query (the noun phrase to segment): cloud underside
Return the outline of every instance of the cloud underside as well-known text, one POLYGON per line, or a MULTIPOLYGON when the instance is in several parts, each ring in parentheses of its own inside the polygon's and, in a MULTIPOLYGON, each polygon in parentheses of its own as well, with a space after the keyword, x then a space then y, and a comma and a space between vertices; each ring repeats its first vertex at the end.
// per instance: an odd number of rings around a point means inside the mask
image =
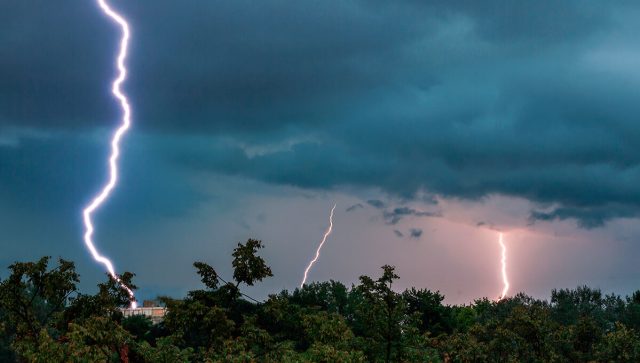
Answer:
MULTIPOLYGON (((495 2, 349 2, 289 3, 266 1, 259 4, 241 1, 187 6, 166 0, 117 4, 131 17, 134 31, 130 78, 127 88, 135 105, 136 132, 153 135, 164 160, 195 174, 204 170, 304 188, 330 189, 348 186, 375 188, 403 198, 413 198, 423 192, 447 198, 478 199, 495 194, 525 198, 540 206, 531 212, 530 221, 575 219, 584 228, 599 227, 612 218, 635 217, 640 211, 640 139, 638 89, 640 85, 640 47, 635 39, 639 27, 636 5, 582 1, 513 3, 495 2)), ((112 73, 111 55, 115 45, 114 28, 88 3, 61 1, 54 10, 30 0, 10 4, 0 17, 5 30, 0 37, 0 131, 17 129, 71 131, 109 126, 117 115, 106 84, 112 73)), ((0 135, 0 158, 9 158, 20 143, 14 131, 11 137, 0 135)), ((366 203, 375 208, 386 207, 372 199, 366 203)), ((15 189, 9 177, 2 186, 15 189)))

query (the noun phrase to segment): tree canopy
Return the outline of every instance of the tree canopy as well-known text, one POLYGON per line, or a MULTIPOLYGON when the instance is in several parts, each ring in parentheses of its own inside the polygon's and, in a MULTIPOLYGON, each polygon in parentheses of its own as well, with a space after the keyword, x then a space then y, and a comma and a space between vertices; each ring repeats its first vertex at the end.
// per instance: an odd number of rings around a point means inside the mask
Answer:
MULTIPOLYGON (((232 253, 233 276, 227 281, 205 262, 195 262, 194 267, 203 284, 203 289, 191 291, 183 298, 159 297, 158 301, 168 309, 162 323, 154 324, 144 316, 124 317, 121 310, 130 303, 128 294, 111 278, 98 285, 98 292, 92 296, 78 291, 79 276, 72 262, 60 259, 54 265, 48 256, 34 262, 17 262, 9 266, 9 276, 0 281, 0 361, 41 362, 466 362, 640 362, 640 291, 624 298, 584 286, 573 289, 552 290, 550 300, 540 300, 521 294, 498 301, 479 299, 468 305, 446 305, 440 292, 413 288, 397 292, 393 285, 399 278, 393 266, 384 265, 378 277, 361 276, 358 283, 350 286, 334 281, 310 283, 292 291, 283 290, 260 302, 241 291, 246 286, 252 286, 273 275, 267 263, 258 253, 264 246, 260 240, 249 239, 246 243, 239 243, 232 253)), ((121 280, 134 289, 132 273, 122 273, 121 280)))

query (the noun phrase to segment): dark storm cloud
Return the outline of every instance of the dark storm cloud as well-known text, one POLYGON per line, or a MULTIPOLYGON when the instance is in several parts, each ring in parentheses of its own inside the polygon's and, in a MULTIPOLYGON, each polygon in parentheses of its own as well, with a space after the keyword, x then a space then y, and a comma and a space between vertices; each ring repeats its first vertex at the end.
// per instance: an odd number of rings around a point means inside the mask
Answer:
POLYGON ((619 218, 632 217, 637 215, 637 211, 633 208, 626 205, 608 205, 601 207, 577 208, 560 207, 548 212, 533 210, 530 215, 529 220, 531 225, 538 221, 545 221, 564 220, 572 218, 577 220, 579 228, 591 229, 604 226, 607 221, 613 218, 619 218))
MULTIPOLYGON (((367 204, 377 209, 383 209, 386 205, 385 203, 379 200, 367 200, 366 203, 367 204)), ((346 209, 346 212, 350 212, 355 210, 364 208, 364 205, 361 203, 356 203, 346 209)))
POLYGON ((423 233, 423 230, 421 229, 415 228, 411 228, 409 232, 411 238, 420 239, 423 233))
MULTIPOLYGON (((12 206, 13 210, 40 216, 50 216, 68 219, 73 215, 77 215, 79 221, 81 208, 97 190, 98 186, 106 180, 106 163, 103 156, 107 154, 108 142, 96 143, 94 135, 84 135, 80 137, 68 135, 56 135, 45 138, 23 138, 17 147, 0 147, 0 199, 5 206, 12 206)), ((137 222, 169 215, 183 215, 196 204, 206 200, 205 196, 193 189, 174 168, 153 156, 156 147, 162 147, 145 139, 131 136, 128 140, 132 143, 124 151, 125 158, 121 161, 120 186, 109 202, 111 211, 118 211, 113 217, 137 222)))
POLYGON ((414 209, 406 207, 399 207, 392 210, 383 212, 383 216, 388 223, 393 225, 398 223, 401 219, 408 216, 423 217, 440 217, 441 215, 440 213, 434 212, 418 211, 414 209))
MULTIPOLYGON (((127 87, 136 103, 136 116, 145 127, 177 131, 224 130, 257 131, 298 123, 313 124, 335 115, 328 107, 345 108, 361 90, 392 81, 392 77, 383 76, 395 49, 403 46, 407 40, 418 35, 415 21, 410 24, 399 23, 392 17, 384 16, 384 9, 370 8, 357 2, 344 2, 305 4, 292 2, 266 1, 259 4, 243 1, 193 4, 189 6, 166 0, 115 3, 131 20, 133 31, 130 80, 127 87)), ((106 84, 112 73, 112 54, 116 47, 117 31, 100 13, 92 2, 61 1, 48 4, 35 0, 28 0, 7 5, 0 18, 6 30, 0 39, 2 83, 0 90, 5 122, 49 126, 84 126, 86 120, 113 114, 106 84)))
MULTIPOLYGON (((602 6, 588 2, 517 4, 499 1, 476 4, 472 2, 406 2, 392 5, 366 1, 304 3, 271 1, 260 2, 230 1, 186 5, 167 0, 146 0, 134 2, 114 1, 114 6, 124 12, 131 21, 133 30, 129 87, 136 102, 136 116, 148 127, 160 127, 179 131, 232 129, 246 131, 296 124, 326 123, 327 119, 350 112, 355 103, 368 102, 373 89, 412 80, 412 86, 428 86, 438 81, 437 70, 427 66, 440 64, 441 51, 423 48, 447 26, 443 19, 469 18, 479 36, 490 41, 508 42, 534 41, 566 41, 579 39, 599 28, 607 18, 602 6)), ((47 4, 37 0, 6 3, 0 18, 4 30, 0 40, 0 70, 3 82, 0 88, 4 122, 36 124, 40 126, 85 125, 87 119, 105 118, 113 112, 105 83, 113 73, 112 58, 119 30, 99 12, 94 3, 65 0, 47 4)))
POLYGON ((368 204, 374 207, 374 208, 381 209, 385 207, 385 203, 383 201, 379 200, 368 200, 367 203, 368 204))
POLYGON ((115 29, 108 25, 97 12, 93 3, 71 1, 49 2, 27 0, 4 3, 0 15, 0 80, 0 134, 3 125, 44 127, 51 128, 92 126, 100 123, 87 120, 105 121, 117 115, 108 96, 109 88, 105 82, 113 73, 112 53, 116 46, 115 29))
MULTIPOLYGON (((625 68, 625 59, 639 60, 640 48, 636 43, 638 9, 632 4, 583 1, 487 2, 460 1, 440 2, 337 2, 226 1, 190 3, 145 0, 133 2, 115 1, 116 6, 128 14, 134 26, 130 81, 127 85, 135 105, 136 128, 151 134, 170 132, 181 135, 174 142, 162 145, 163 156, 190 170, 205 170, 306 188, 371 187, 402 198, 415 199, 423 192, 444 197, 476 199, 495 194, 519 197, 557 209, 532 211, 532 220, 577 219, 582 227, 596 227, 615 217, 636 216, 640 210, 640 139, 637 65, 625 68), (246 146, 287 145, 263 148, 264 152, 249 154, 246 146)), ((116 116, 106 83, 112 74, 111 57, 117 34, 90 2, 26 0, 5 4, 0 16, 0 147, 16 143, 1 132, 9 127, 74 129, 104 125, 116 116)), ((405 214, 390 211, 390 221, 405 214)), ((0 162, 12 156, 4 153, 0 162)))

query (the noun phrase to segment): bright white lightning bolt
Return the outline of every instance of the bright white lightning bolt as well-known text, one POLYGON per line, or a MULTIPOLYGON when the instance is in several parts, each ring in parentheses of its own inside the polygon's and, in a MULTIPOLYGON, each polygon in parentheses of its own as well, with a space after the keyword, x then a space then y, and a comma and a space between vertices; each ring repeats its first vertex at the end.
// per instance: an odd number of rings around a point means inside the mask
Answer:
POLYGON ((102 264, 107 268, 108 272, 127 292, 131 300, 131 308, 137 307, 133 291, 127 286, 123 284, 121 280, 116 274, 112 262, 107 258, 99 254, 92 239, 94 231, 94 227, 92 221, 92 215, 104 202, 109 196, 116 185, 118 180, 118 169, 117 162, 120 154, 120 150, 119 146, 121 139, 126 133, 130 127, 130 118, 131 112, 129 103, 127 98, 121 89, 121 86, 126 79, 127 73, 125 62, 127 55, 130 32, 129 26, 126 20, 106 3, 106 0, 96 0, 101 9, 109 18, 120 26, 122 33, 117 61, 118 76, 114 80, 112 84, 112 92, 114 96, 119 102, 123 113, 121 125, 114 134, 111 143, 111 154, 109 160, 109 166, 110 176, 108 181, 100 192, 84 210, 83 213, 85 229, 84 240, 87 247, 96 261, 102 264))
POLYGON ((309 271, 318 259, 322 248, 328 237, 332 233, 333 223, 333 217, 335 208, 337 204, 334 204, 331 210, 329 220, 329 226, 324 235, 316 251, 315 258, 311 260, 304 273, 304 276, 300 286, 301 289, 306 282, 309 271))
POLYGON ((506 246, 503 239, 503 233, 499 233, 499 243, 501 247, 501 271, 503 283, 503 289, 500 296, 498 300, 502 300, 506 295, 508 291, 510 286, 507 275, 506 266, 506 246))

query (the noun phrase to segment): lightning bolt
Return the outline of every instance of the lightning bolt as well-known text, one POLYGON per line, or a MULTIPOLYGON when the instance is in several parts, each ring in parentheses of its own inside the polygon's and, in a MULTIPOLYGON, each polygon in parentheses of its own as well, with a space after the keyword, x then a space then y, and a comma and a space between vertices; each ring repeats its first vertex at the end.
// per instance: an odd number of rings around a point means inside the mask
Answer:
POLYGON ((131 111, 128 99, 121 89, 121 87, 127 77, 127 70, 125 63, 127 56, 130 33, 129 24, 122 15, 115 11, 107 4, 106 0, 96 0, 103 13, 120 27, 122 32, 117 60, 118 76, 113 80, 112 87, 112 93, 119 102, 122 109, 122 117, 120 126, 113 135, 111 142, 111 154, 109 158, 109 166, 110 176, 108 181, 90 203, 83 211, 83 216, 85 228, 84 241, 91 254, 96 261, 104 265, 111 277, 119 283, 127 292, 130 298, 132 308, 136 307, 135 297, 133 292, 129 287, 122 283, 121 279, 116 275, 112 262, 107 257, 100 255, 95 246, 93 240, 94 227, 92 221, 92 215, 108 198, 118 182, 118 166, 117 164, 120 153, 120 141, 129 129, 131 124, 131 111))
POLYGON ((329 220, 329 226, 324 235, 316 251, 315 258, 311 260, 304 273, 304 276, 300 286, 301 289, 306 282, 309 271, 318 259, 322 248, 328 237, 332 233, 333 223, 333 217, 335 209, 337 204, 334 204, 331 210, 329 220))
POLYGON ((501 271, 503 283, 503 289, 499 298, 498 301, 502 300, 506 295, 509 289, 510 285, 508 279, 506 268, 506 257, 507 259, 506 252, 506 246, 503 239, 503 234, 501 231, 499 234, 499 243, 501 247, 501 271))

